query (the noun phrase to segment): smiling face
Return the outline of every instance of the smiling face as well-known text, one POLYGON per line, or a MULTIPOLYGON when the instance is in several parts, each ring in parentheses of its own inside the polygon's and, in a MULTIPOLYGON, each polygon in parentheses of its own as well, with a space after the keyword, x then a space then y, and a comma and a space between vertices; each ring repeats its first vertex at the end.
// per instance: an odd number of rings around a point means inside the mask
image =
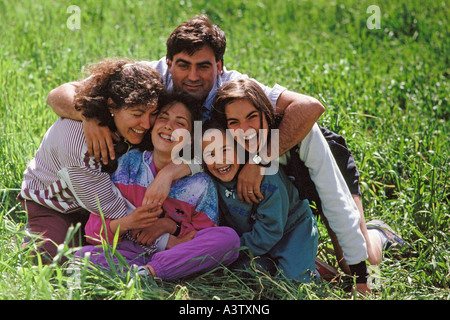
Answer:
POLYGON ((211 174, 222 181, 227 182, 233 180, 239 170, 240 166, 238 160, 238 156, 234 146, 233 140, 228 137, 222 130, 216 129, 213 129, 206 131, 203 137, 202 147, 203 153, 203 158, 207 168, 211 174))
POLYGON ((172 60, 168 60, 169 71, 172 76, 174 88, 188 93, 198 99, 203 100, 206 98, 213 87, 218 74, 222 71, 222 62, 216 60, 213 50, 209 46, 204 46, 203 48, 195 52, 191 55, 184 51, 174 55, 172 60))
POLYGON ((123 137, 127 140, 132 144, 137 144, 141 143, 143 139, 145 134, 151 127, 154 121, 155 115, 153 114, 155 110, 156 106, 154 105, 150 107, 146 106, 135 106, 124 108, 117 110, 109 110, 114 117, 114 122, 116 126, 118 134, 123 137))
POLYGON ((261 149, 261 146, 264 146, 267 139, 268 124, 264 115, 249 101, 245 99, 241 99, 226 105, 225 112, 227 127, 231 131, 237 142, 249 152, 255 152, 261 149), (260 130, 261 129, 267 129, 265 130, 260 130))
POLYGON ((177 129, 183 129, 191 133, 193 128, 193 123, 191 114, 185 105, 180 102, 175 102, 174 104, 163 107, 157 116, 153 127, 151 136, 155 152, 161 152, 170 154, 175 146, 181 143, 185 144, 190 141, 182 141, 184 138, 178 134, 177 129))

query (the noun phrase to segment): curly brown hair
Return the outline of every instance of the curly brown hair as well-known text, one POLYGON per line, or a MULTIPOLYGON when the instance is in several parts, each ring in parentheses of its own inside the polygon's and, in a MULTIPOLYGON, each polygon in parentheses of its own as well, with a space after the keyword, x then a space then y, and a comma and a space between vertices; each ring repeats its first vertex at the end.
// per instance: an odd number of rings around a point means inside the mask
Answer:
POLYGON ((167 50, 166 59, 173 60, 173 56, 181 52, 187 52, 190 56, 205 46, 210 47, 213 51, 217 62, 223 61, 224 54, 226 49, 226 37, 224 32, 217 25, 213 25, 206 15, 198 15, 193 18, 180 24, 170 35, 166 43, 167 50))
POLYGON ((159 94, 163 91, 163 85, 160 73, 142 62, 137 62, 127 59, 106 59, 96 64, 92 65, 88 70, 91 75, 89 78, 81 82, 81 85, 77 88, 74 100, 76 110, 81 111, 83 116, 88 119, 96 118, 101 126, 107 126, 114 132, 116 129, 110 110, 118 110, 139 105, 140 106, 144 105, 150 107, 156 106, 159 94))

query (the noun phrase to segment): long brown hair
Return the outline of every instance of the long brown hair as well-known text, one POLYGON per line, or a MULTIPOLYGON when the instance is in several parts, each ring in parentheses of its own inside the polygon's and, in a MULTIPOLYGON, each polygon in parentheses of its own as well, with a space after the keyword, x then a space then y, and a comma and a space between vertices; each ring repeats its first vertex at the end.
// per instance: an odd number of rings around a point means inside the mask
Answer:
POLYGON ((226 129, 227 125, 225 110, 226 106, 239 100, 248 100, 259 112, 261 116, 264 115, 268 124, 269 130, 277 127, 278 123, 278 118, 271 103, 262 88, 254 81, 250 79, 241 79, 236 81, 232 81, 227 83, 217 90, 217 94, 212 109, 212 117, 222 126, 226 129))

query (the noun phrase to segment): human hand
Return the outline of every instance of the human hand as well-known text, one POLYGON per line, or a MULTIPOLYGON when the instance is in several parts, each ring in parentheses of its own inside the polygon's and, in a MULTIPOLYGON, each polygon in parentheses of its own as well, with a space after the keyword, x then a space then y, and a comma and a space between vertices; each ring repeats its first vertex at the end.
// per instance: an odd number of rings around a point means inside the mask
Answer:
POLYGON ((240 201, 244 201, 250 204, 257 203, 264 198, 260 191, 261 184, 263 177, 262 171, 264 168, 260 166, 255 164, 251 164, 247 163, 243 167, 240 172, 238 177, 237 188, 237 193, 240 201))
POLYGON ((170 235, 169 238, 166 248, 167 249, 173 248, 173 247, 182 243, 187 242, 193 239, 197 233, 199 231, 194 230, 182 237, 177 237, 170 235))
POLYGON ((161 215, 163 211, 160 205, 155 203, 150 204, 142 206, 137 208, 130 214, 123 218, 124 229, 129 230, 133 230, 140 229, 148 227, 152 225, 157 221, 159 216, 161 215))
POLYGON ((105 166, 108 162, 109 158, 115 159, 114 143, 113 140, 121 140, 116 135, 112 133, 110 129, 106 126, 100 126, 98 120, 94 119, 87 119, 83 117, 82 124, 83 122, 83 130, 87 144, 88 150, 89 155, 95 157, 95 160, 98 162, 102 161, 105 166), (107 156, 109 151, 109 157, 107 156))
POLYGON ((144 205, 154 203, 163 203, 169 195, 171 186, 173 181, 171 176, 167 174, 158 174, 155 178, 147 188, 142 203, 144 205))
POLYGON ((143 206, 137 208, 127 216, 117 219, 110 220, 110 229, 113 234, 119 229, 120 236, 121 235, 130 230, 133 230, 149 226, 156 222, 158 216, 162 214, 162 209, 160 205, 156 204, 151 204, 143 206))
POLYGON ((164 233, 173 233, 176 229, 176 222, 169 218, 159 218, 154 224, 138 230, 134 230, 131 237, 135 238, 138 243, 148 246, 149 245, 164 233))

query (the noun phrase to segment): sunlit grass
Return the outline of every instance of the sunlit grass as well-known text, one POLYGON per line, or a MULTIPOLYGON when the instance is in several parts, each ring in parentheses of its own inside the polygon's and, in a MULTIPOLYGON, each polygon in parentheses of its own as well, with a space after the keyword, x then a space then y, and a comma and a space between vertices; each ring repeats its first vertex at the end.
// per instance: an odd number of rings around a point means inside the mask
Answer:
MULTIPOLYGON (((372 299, 448 299, 450 271, 449 234, 449 109, 449 56, 448 3, 444 1, 401 1, 380 3, 381 29, 367 29, 367 7, 376 3, 351 0, 339 3, 324 1, 116 1, 84 1, 79 3, 81 14, 80 30, 71 31, 67 26, 69 1, 24 1, 20 3, 8 0, 0 2, 0 116, 0 272, 0 299, 75 299, 276 299, 354 299, 342 283, 301 284, 253 270, 238 274, 222 267, 206 274, 170 283, 138 276, 135 269, 121 274, 83 267, 77 271, 80 281, 76 282, 70 266, 36 264, 30 257, 32 247, 21 248, 25 215, 16 199, 26 165, 33 156, 45 132, 57 117, 45 103, 48 92, 60 84, 83 77, 82 67, 105 57, 127 56, 135 59, 154 60, 164 56, 166 38, 177 24, 203 11, 226 32, 228 38, 225 66, 249 75, 267 85, 278 83, 292 90, 310 95, 320 100, 328 109, 320 120, 321 124, 345 136, 360 169, 366 219, 380 218, 389 223, 411 246, 412 256, 398 261, 388 254, 379 268, 380 278, 372 299)), ((325 231, 321 227, 322 251, 329 245, 325 231)))

